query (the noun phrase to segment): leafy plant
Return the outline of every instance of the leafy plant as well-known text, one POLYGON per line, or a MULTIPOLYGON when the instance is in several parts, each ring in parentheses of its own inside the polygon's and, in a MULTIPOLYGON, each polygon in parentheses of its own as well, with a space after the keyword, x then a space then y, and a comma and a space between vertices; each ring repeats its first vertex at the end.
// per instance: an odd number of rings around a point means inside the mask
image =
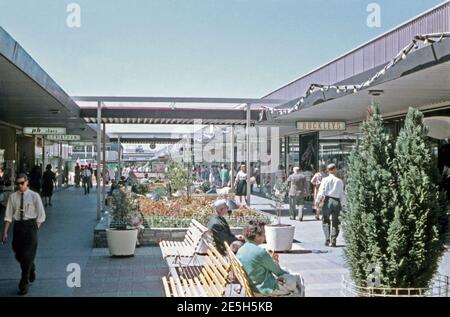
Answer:
POLYGON ((131 189, 132 192, 138 194, 143 195, 149 192, 148 187, 146 184, 138 183, 133 183, 131 189))
POLYGON ((168 183, 170 190, 169 190, 172 194, 172 192, 183 191, 187 190, 188 184, 188 172, 186 168, 181 163, 171 160, 168 166, 167 179, 168 177, 168 183))
POLYGON ((281 223, 281 212, 282 206, 285 201, 286 196, 289 190, 289 188, 288 183, 282 180, 282 178, 277 178, 275 184, 270 193, 266 193, 266 197, 276 202, 277 222, 279 226, 281 223))

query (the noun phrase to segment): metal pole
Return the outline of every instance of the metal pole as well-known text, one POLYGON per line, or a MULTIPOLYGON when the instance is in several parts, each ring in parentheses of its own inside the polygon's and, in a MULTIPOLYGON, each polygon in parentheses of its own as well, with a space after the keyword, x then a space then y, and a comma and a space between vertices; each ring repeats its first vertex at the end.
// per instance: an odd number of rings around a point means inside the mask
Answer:
POLYGON ((121 138, 119 134, 118 139, 118 181, 119 181, 122 174, 121 171, 121 138))
POLYGON ((43 174, 45 167, 45 136, 42 136, 42 166, 41 173, 43 174))
POLYGON ((231 189, 234 190, 234 176, 235 164, 234 160, 235 154, 235 132, 234 130, 235 128, 233 124, 231 127, 231 158, 230 171, 231 189))
POLYGON ((106 196, 106 125, 107 124, 103 123, 103 133, 102 138, 103 148, 102 167, 103 182, 102 191, 102 204, 106 203, 105 202, 106 196))
POLYGON ((62 144, 63 143, 59 142, 59 154, 58 171, 59 176, 58 179, 58 187, 62 187, 63 174, 62 171, 62 144))
POLYGON ((247 204, 250 208, 251 203, 250 198, 251 200, 251 188, 250 179, 251 175, 250 158, 250 117, 251 113, 250 108, 251 108, 251 104, 247 104, 246 121, 246 158, 247 178, 246 182, 247 188, 247 204))
POLYGON ((97 160, 96 158, 97 164, 97 171, 96 175, 97 185, 96 191, 97 195, 97 219, 99 220, 101 216, 102 204, 101 198, 100 183, 100 170, 101 148, 101 102, 98 102, 97 109, 97 160))

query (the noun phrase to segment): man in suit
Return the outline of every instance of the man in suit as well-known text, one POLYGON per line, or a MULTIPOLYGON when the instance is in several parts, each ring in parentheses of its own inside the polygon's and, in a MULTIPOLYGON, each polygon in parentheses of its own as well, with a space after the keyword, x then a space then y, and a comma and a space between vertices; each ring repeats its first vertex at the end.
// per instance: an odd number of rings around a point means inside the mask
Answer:
POLYGON ((228 211, 228 207, 225 200, 217 200, 214 204, 215 209, 216 213, 212 215, 209 221, 207 226, 211 233, 216 247, 221 254, 225 254, 225 247, 224 243, 225 241, 230 245, 235 241, 239 240, 242 241, 246 241, 242 235, 235 236, 232 232, 224 216, 228 211))

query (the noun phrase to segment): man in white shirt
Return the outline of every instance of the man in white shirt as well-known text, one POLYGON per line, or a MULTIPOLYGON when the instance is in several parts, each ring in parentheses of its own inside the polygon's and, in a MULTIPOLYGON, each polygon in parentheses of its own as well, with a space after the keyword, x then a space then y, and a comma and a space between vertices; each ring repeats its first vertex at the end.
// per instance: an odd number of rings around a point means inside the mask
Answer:
POLYGON ((331 241, 331 247, 336 247, 336 242, 339 232, 339 215, 342 207, 347 205, 344 189, 344 182, 336 176, 337 172, 336 164, 330 164, 327 168, 329 172, 329 176, 325 177, 322 181, 320 185, 316 200, 316 206, 321 206, 323 201, 322 214, 323 229, 325 236, 325 246, 329 246, 331 241), (331 218, 331 238, 330 235, 330 216, 331 218))
POLYGON ((19 287, 19 294, 22 295, 28 293, 29 283, 34 281, 36 277, 34 261, 36 254, 38 241, 37 236, 38 229, 45 220, 45 213, 41 198, 39 194, 28 189, 28 179, 26 174, 20 174, 16 180, 19 190, 10 195, 8 201, 4 221, 4 225, 2 237, 2 242, 5 243, 8 238, 8 231, 10 224, 14 222, 12 246, 17 260, 20 264, 22 272, 19 287))

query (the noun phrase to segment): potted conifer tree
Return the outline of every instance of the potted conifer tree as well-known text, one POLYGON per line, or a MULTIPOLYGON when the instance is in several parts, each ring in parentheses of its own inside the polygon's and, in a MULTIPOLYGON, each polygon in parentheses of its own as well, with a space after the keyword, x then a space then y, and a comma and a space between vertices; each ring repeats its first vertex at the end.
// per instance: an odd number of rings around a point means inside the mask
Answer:
POLYGON ((448 219, 446 208, 440 196, 436 183, 432 153, 426 138, 426 129, 423 123, 423 116, 418 110, 410 109, 406 118, 405 125, 395 143, 386 131, 378 108, 371 106, 369 119, 362 126, 362 138, 350 155, 347 179, 348 209, 343 215, 343 227, 346 243, 345 256, 350 269, 351 277, 358 289, 368 289, 371 295, 376 295, 377 292, 390 295, 397 294, 400 288, 420 289, 416 295, 428 287, 437 270, 439 260, 443 252, 443 241, 447 228, 446 223, 448 219))
POLYGON ((137 228, 130 226, 131 217, 136 208, 130 194, 123 187, 114 191, 112 195, 112 209, 111 213, 112 217, 110 228, 106 230, 108 246, 111 256, 130 256, 134 255, 137 240, 138 230, 137 228))

